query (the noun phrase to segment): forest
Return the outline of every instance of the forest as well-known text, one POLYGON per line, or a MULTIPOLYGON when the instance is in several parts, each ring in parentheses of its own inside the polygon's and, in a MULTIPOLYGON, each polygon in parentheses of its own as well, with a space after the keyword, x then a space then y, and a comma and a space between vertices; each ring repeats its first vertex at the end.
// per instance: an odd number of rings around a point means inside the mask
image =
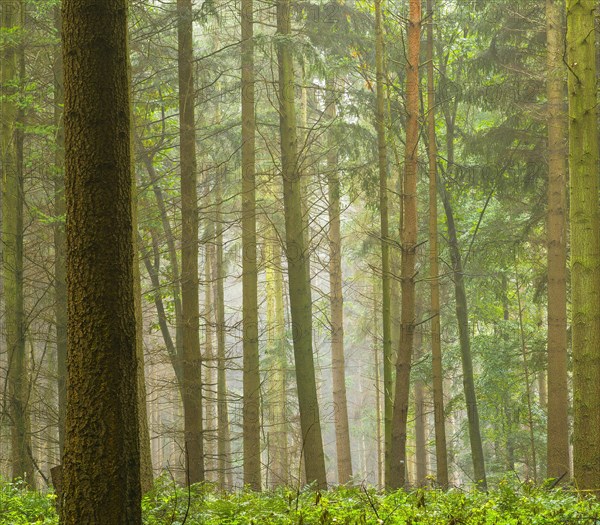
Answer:
POLYGON ((600 61, 598 3, 591 0, 147 0, 0 0, 0 524, 127 524, 600 524, 600 199, 598 86, 600 61))

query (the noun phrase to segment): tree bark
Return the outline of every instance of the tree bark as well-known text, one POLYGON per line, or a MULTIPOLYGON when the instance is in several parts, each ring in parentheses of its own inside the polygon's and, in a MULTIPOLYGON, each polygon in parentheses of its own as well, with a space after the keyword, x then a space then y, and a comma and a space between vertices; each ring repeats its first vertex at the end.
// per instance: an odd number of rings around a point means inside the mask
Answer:
POLYGON ((596 42, 594 21, 596 2, 592 0, 567 0, 567 37, 566 44, 568 72, 569 127, 570 216, 572 327, 574 423, 573 441, 574 467, 573 477, 577 487, 582 490, 598 490, 600 483, 600 260, 600 209, 598 205, 598 143, 595 50, 596 42))
POLYGON ((180 138, 180 157, 182 220, 181 275, 182 321, 182 363, 185 452, 187 483, 191 484, 204 481, 204 459, 203 440, 201 356, 199 338, 199 307, 198 230, 199 226, 197 194, 197 173, 194 105, 193 16, 191 0, 177 0, 178 67, 180 138))
MULTIPOLYGON (((338 480, 339 484, 345 484, 351 481, 352 475, 352 466, 346 388, 344 345, 344 329, 342 275, 342 251, 340 197, 340 182, 338 168, 338 159, 335 141, 330 131, 328 142, 327 165, 328 187, 329 243, 329 267, 331 326, 331 340, 333 387, 334 421, 335 425, 338 480)), ((336 120, 335 82, 328 82, 327 89, 329 96, 327 115, 330 125, 336 120)))
POLYGON ((394 488, 404 487, 406 480, 406 432, 407 427, 411 361, 413 354, 416 318, 415 303, 415 271, 417 244, 417 179, 419 128, 419 63, 421 20, 421 0, 411 0, 409 5, 408 48, 406 95, 407 122, 406 127, 405 166, 403 193, 403 215, 401 237, 401 300, 402 304, 401 317, 401 334, 396 366, 396 380, 392 432, 392 448, 394 460, 391 466, 389 487, 394 488))
POLYGON ((243 421, 244 483, 258 492, 261 488, 260 403, 260 375, 259 362, 257 284, 256 203, 255 158, 255 112, 254 81, 253 0, 243 0, 241 4, 241 45, 242 71, 241 88, 242 110, 242 257, 243 315, 243 421))
POLYGON ((382 315, 383 373, 384 395, 384 458, 385 482, 387 487, 390 480, 392 459, 391 448, 393 405, 392 350, 391 293, 390 262, 390 245, 388 201, 388 186, 387 149, 385 123, 384 66, 384 37, 382 15, 382 0, 375 0, 375 39, 376 67, 376 102, 375 123, 377 132, 378 154, 380 230, 381 240, 382 315))
POLYGON ((568 481, 570 468, 568 411, 569 407, 568 395, 567 346, 567 249, 566 216, 567 210, 566 193, 567 189, 566 172, 566 118, 564 104, 565 72, 563 62, 564 45, 563 41, 561 7, 559 0, 546 0, 547 34, 548 160, 548 205, 547 220, 548 266, 548 305, 547 309, 548 331, 548 369, 547 476, 568 481))
POLYGON ((315 483, 318 489, 326 488, 327 484, 313 357, 312 338, 312 305, 310 279, 308 268, 308 252, 304 240, 300 175, 298 163, 296 116, 294 93, 294 78, 291 37, 291 21, 290 0, 277 0, 277 49, 278 53, 280 133, 284 202, 286 250, 288 266, 290 306, 302 440, 302 450, 305 460, 306 482, 315 483))
POLYGON ((434 72, 434 40, 433 23, 434 19, 433 0, 427 0, 428 21, 427 28, 427 105, 428 141, 427 145, 429 176, 429 250, 431 335, 432 361, 432 384, 433 394, 436 460, 436 475, 437 483, 443 488, 448 488, 448 461, 446 437, 444 405, 440 317, 440 289, 438 255, 439 254, 438 239, 437 168, 437 147, 435 127, 436 122, 434 72))
POLYGON ((136 336, 133 269, 134 249, 131 188, 130 121, 127 34, 127 3, 121 0, 107 0, 101 4, 86 0, 65 0, 63 4, 63 54, 65 77, 65 169, 66 173, 68 305, 68 395, 61 517, 62 524, 141 524, 141 500, 138 413, 136 336))

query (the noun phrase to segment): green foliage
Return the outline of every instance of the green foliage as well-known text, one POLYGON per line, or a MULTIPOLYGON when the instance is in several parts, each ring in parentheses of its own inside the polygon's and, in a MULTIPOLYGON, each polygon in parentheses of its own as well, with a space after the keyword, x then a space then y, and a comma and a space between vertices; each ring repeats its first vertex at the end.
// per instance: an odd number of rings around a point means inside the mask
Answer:
MULTIPOLYGON (((432 489, 380 494, 371 489, 341 487, 324 493, 308 489, 301 491, 285 489, 262 493, 247 491, 226 494, 218 491, 210 484, 193 486, 189 492, 186 488, 176 486, 166 475, 156 481, 155 487, 143 500, 144 521, 145 525, 180 525, 185 521, 186 525, 250 525, 257 524, 300 525, 376 525, 384 523, 390 525, 550 525, 573 524, 592 525, 600 522, 600 505, 595 500, 583 498, 570 491, 539 488, 529 484, 515 484, 503 481, 489 494, 451 490, 447 492, 432 489)), ((58 520, 54 508, 54 495, 28 491, 21 482, 11 483, 0 481, 0 525, 41 524, 57 524, 58 520)))

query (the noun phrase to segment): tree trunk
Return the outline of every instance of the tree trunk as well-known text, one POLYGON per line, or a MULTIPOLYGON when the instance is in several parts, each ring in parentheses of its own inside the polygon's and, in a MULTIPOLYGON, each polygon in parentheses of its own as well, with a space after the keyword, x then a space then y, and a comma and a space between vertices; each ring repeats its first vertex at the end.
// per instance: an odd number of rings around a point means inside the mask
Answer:
POLYGON ((285 409, 287 405, 287 387, 286 376, 287 364, 285 338, 284 302, 283 291, 283 277, 281 267, 281 249, 278 238, 268 240, 265 245, 266 283, 267 305, 267 341, 269 390, 270 390, 268 415, 271 430, 269 434, 270 456, 272 465, 271 470, 271 487, 286 486, 289 482, 289 463, 287 445, 287 426, 285 409))
POLYGON ((567 252, 566 217, 567 210, 566 195, 567 188, 566 175, 566 117, 564 109, 564 90, 565 84, 563 59, 564 47, 562 29, 561 2, 557 0, 546 0, 547 33, 548 159, 548 201, 547 224, 548 260, 548 305, 547 309, 548 331, 548 394, 547 449, 547 476, 568 480, 570 468, 569 447, 567 345, 567 293, 566 280, 567 252))
POLYGON ((590 0, 567 0, 567 49, 569 108, 569 140, 571 277, 573 373, 574 423, 573 443, 574 465, 573 477, 579 490, 598 490, 600 483, 600 310, 600 211, 598 204, 598 145, 594 16, 597 2, 590 0))
MULTIPOLYGON (((54 209, 55 219, 53 231, 55 256, 54 265, 55 316, 56 332, 57 377, 58 397, 58 424, 59 446, 61 458, 64 450, 64 426, 66 407, 66 358, 67 342, 66 338, 67 326, 66 269, 66 242, 64 217, 66 212, 65 208, 64 183, 64 135, 63 114, 64 96, 62 51, 60 43, 55 46, 54 67, 54 115, 55 137, 54 209)), ((59 35, 62 29, 62 21, 59 7, 55 7, 54 12, 55 29, 59 35)))
POLYGON ((217 342, 217 400, 218 422, 218 461, 219 485, 230 491, 233 483, 232 478, 231 445, 227 392, 226 365, 226 336, 224 290, 224 283, 226 276, 226 270, 223 258, 223 242, 221 208, 222 204, 222 177, 218 175, 215 187, 215 214, 214 218, 215 232, 215 241, 214 260, 212 265, 213 273, 217 342))
POLYGON ((444 405, 440 318, 440 289, 438 255, 438 215, 437 192, 437 148, 435 126, 435 100, 434 67, 433 0, 427 0, 428 21, 427 28, 427 105, 428 141, 427 145, 429 176, 429 254, 430 288, 431 299, 430 306, 431 328, 432 368, 432 384, 433 394, 436 460, 436 475, 437 483, 443 488, 448 488, 448 462, 446 438, 444 405))
POLYGON ((201 356, 199 338, 199 308, 198 229, 197 174, 194 105, 193 16, 191 0, 177 0, 178 67, 179 81, 180 159, 181 185, 182 241, 181 295, 182 299, 182 354, 183 398, 186 470, 188 484, 204 481, 204 461, 203 440, 201 356))
POLYGON ((127 37, 127 4, 121 0, 108 0, 101 4, 85 0, 65 0, 63 4, 63 54, 65 77, 65 150, 67 224, 68 320, 68 397, 63 478, 64 490, 61 524, 141 524, 141 501, 137 382, 136 325, 134 302, 134 248, 132 212, 130 145, 130 116, 127 37))
POLYGON ((288 265, 290 304, 295 362, 302 440, 302 450, 305 460, 306 481, 310 483, 315 482, 318 488, 326 488, 327 484, 313 357, 312 338, 312 306, 310 277, 307 263, 309 255, 304 240, 301 193, 301 185, 297 151, 297 140, 293 62, 291 50, 291 23, 290 0, 277 0, 278 64, 279 75, 280 129, 285 222, 286 253, 288 265))
POLYGON ((396 367, 396 381, 394 403, 394 414, 392 432, 392 448, 394 461, 391 466, 389 487, 399 488, 405 485, 406 459, 406 430, 407 426, 411 362, 413 353, 415 322, 415 270, 417 243, 417 180, 419 125, 419 66, 421 15, 421 7, 420 0, 411 0, 408 31, 408 50, 406 92, 406 109, 407 113, 404 180, 403 191, 403 215, 401 237, 401 299, 402 303, 401 318, 401 335, 396 367))
MULTIPOLYGON (((329 268, 331 323, 331 336, 334 414, 338 476, 338 483, 343 484, 350 482, 352 475, 352 466, 345 377, 343 297, 342 282, 342 248, 340 212, 340 184, 338 168, 338 160, 335 141, 330 131, 328 143, 327 166, 329 207, 328 205, 329 223, 329 268)), ((329 99, 327 110, 329 122, 334 122, 336 117, 335 82, 329 82, 327 88, 329 99)))
MULTIPOLYGON (((9 413, 11 422, 12 478, 21 478, 33 487, 35 482, 32 457, 29 415, 29 384, 27 358, 25 347, 25 326, 23 292, 23 209, 24 205, 23 184, 23 133, 24 115, 19 103, 21 85, 24 75, 24 56, 23 43, 19 40, 13 44, 6 45, 2 51, 0 66, 0 85, 2 89, 2 105, 0 113, 2 117, 0 163, 2 167, 2 211, 3 268, 6 338, 8 353, 8 383, 9 413)), ((0 6, 2 18, 0 28, 6 31, 22 29, 24 20, 21 2, 3 2, 0 6)))
MULTIPOLYGON (((415 470, 417 486, 424 486, 427 481, 427 422, 425 394, 425 385, 422 379, 415 379, 414 390, 415 414, 415 448, 416 468, 415 470)), ((415 352, 419 360, 422 356, 422 334, 419 329, 415 334, 415 352)))
MULTIPOLYGON (((470 340, 467 302, 462 261, 459 248, 453 212, 449 196, 441 183, 438 188, 441 194, 446 216, 448 239, 455 291, 456 311, 458 325, 463 375, 463 383, 467 412, 471 452, 474 470, 475 482, 480 490, 487 490, 484 456, 480 430, 477 403, 474 380, 470 340)), ((449 160, 449 166, 453 162, 449 160)))
POLYGON ((259 366, 257 280, 256 207, 255 154, 254 44, 253 37, 253 0, 243 0, 241 4, 242 68, 241 90, 242 108, 242 257, 243 315, 243 422, 244 484, 257 491, 261 489, 260 405, 260 373, 259 366))
POLYGON ((376 77, 376 102, 375 123, 377 131, 379 183, 379 198, 381 249, 382 308, 383 377, 384 389, 384 452, 385 482, 387 487, 390 480, 392 423, 393 407, 392 349, 390 258, 388 200, 388 190, 387 145, 386 141, 384 93, 384 39, 382 15, 382 0, 375 0, 375 29, 376 77))

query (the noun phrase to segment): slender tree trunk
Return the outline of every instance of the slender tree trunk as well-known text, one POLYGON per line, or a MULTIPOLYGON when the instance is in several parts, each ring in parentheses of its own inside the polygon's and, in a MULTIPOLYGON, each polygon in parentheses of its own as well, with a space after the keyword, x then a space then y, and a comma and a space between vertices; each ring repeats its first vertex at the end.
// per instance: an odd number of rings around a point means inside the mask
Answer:
POLYGON ((567 293, 566 280, 567 252, 566 217, 567 210, 566 195, 567 188, 566 175, 566 119, 564 103, 565 73, 563 59, 564 48, 562 28, 561 0, 546 0, 547 33, 548 159, 548 203, 547 226, 548 248, 548 380, 547 477, 568 479, 570 469, 569 446, 567 347, 567 293))
POLYGON ((378 335, 378 303, 377 305, 378 290, 376 274, 373 279, 373 319, 372 330, 374 358, 375 378, 376 435, 377 443, 377 486, 380 490, 384 488, 384 462, 383 439, 383 428, 381 400, 382 387, 381 389, 380 353, 378 335))
POLYGON ((378 153, 380 223, 381 247, 382 304, 383 377, 384 387, 384 448, 385 482, 387 487, 390 480, 392 459, 391 449, 393 403, 392 352, 391 293, 389 229, 388 198, 388 186, 387 149, 385 123, 384 66, 384 39, 382 15, 382 0, 375 0, 375 27, 376 77, 376 102, 375 123, 377 131, 378 153))
POLYGON ((243 332, 243 439, 244 461, 244 483, 257 491, 261 489, 260 405, 260 381, 258 335, 257 271, 256 216, 255 144, 254 50, 253 31, 253 0, 243 0, 241 4, 242 64, 241 96, 242 102, 242 238, 243 332))
MULTIPOLYGON (((340 212, 340 184, 338 168, 338 160, 335 140, 330 132, 328 143, 327 166, 329 207, 329 261, 332 363, 334 416, 335 420, 336 444, 338 475, 338 482, 344 485, 352 479, 352 466, 345 377, 343 299, 342 282, 342 248, 340 212)), ((334 122, 336 117, 335 82, 329 82, 327 88, 329 99, 327 110, 330 123, 334 122)))
POLYGON ((204 305, 205 341, 205 352, 203 361, 205 372, 204 386, 205 416, 205 466, 208 480, 218 481, 218 466, 215 461, 218 456, 216 447, 217 443, 218 419, 215 391, 217 385, 216 378, 217 362, 214 345, 214 327, 216 323, 214 314, 213 287, 212 277, 213 273, 212 267, 214 247, 211 236, 209 234, 204 244, 205 252, 205 279, 204 292, 205 296, 204 305))
MULTIPOLYGON (((55 137, 54 209, 55 219, 53 231, 55 256, 54 265, 55 314, 56 334, 57 374, 58 398, 58 425, 59 447, 61 458, 64 450, 64 426, 66 407, 66 358, 67 342, 66 338, 67 326, 66 269, 66 243, 64 217, 66 212, 64 190, 64 137, 63 114, 64 96, 62 51, 60 42, 55 45, 54 68, 54 115, 55 137)), ((60 9, 57 5, 54 9, 54 19, 56 32, 60 35, 62 28, 62 22, 60 9)))
POLYGON ((394 459, 390 473, 390 488, 399 488, 405 485, 406 445, 406 435, 410 382, 410 371, 413 352, 415 323, 415 270, 417 243, 417 182, 419 123, 419 66, 421 15, 421 7, 420 0, 411 0, 408 31, 408 50, 406 96, 407 123, 406 128, 405 167, 403 193, 403 215, 401 237, 401 288, 402 292, 401 335, 396 367, 396 380, 394 404, 394 416, 392 430, 392 448, 394 459))
POLYGON ((459 333, 459 337, 463 375, 463 383, 467 412, 470 444, 476 485, 482 490, 487 490, 487 484, 485 470, 485 466, 477 406, 470 341, 467 301, 464 279, 462 260, 459 248, 454 216, 449 196, 441 183, 438 188, 441 194, 446 216, 448 239, 455 291, 456 311, 459 333))
POLYGON ((214 261, 212 265, 213 273, 217 342, 217 399, 218 421, 218 460, 219 482, 220 486, 230 490, 233 483, 232 478, 231 447, 229 417, 227 394, 226 365, 226 331, 224 293, 224 283, 226 276, 226 271, 223 256, 223 232, 221 211, 222 201, 222 176, 218 176, 215 186, 215 215, 214 219, 215 231, 215 242, 214 261))
MULTIPOLYGON (((415 436, 416 482, 417 486, 423 486, 426 484, 427 472, 427 423, 425 393, 425 385, 422 379, 419 378, 415 380, 414 389, 415 415, 415 436)), ((415 352, 419 360, 422 356, 422 333, 418 329, 415 334, 415 352)))
MULTIPOLYGON (((24 205, 23 184, 23 111, 19 105, 20 85, 24 76, 24 55, 22 34, 15 43, 3 46, 0 66, 0 84, 2 88, 0 162, 2 169, 2 211, 3 268, 6 338, 8 353, 8 381, 9 413, 11 424, 12 478, 22 478, 33 487, 35 482, 33 467, 28 404, 29 394, 28 362, 25 347, 25 335, 23 289, 23 209, 24 205)), ((0 6, 2 18, 0 28, 6 31, 18 31, 23 29, 23 6, 21 2, 8 2, 4 0, 0 6)))
POLYGON ((194 105, 193 16, 191 0, 177 0, 179 97, 181 193, 182 212, 182 256, 181 283, 182 305, 182 356, 184 423, 187 482, 193 484, 204 480, 204 453, 203 449, 201 356, 199 338, 199 308, 198 229, 197 174, 194 105))
POLYGON ((573 449, 574 469, 573 475, 577 488, 584 490, 598 490, 600 486, 600 234, 600 209, 598 205, 598 141, 595 50, 596 42, 594 21, 596 2, 592 0, 567 0, 567 50, 569 106, 569 137, 571 280, 574 417, 573 449))
POLYGON ((437 483, 443 488, 448 488, 448 462, 446 438, 444 405, 440 318, 440 289, 438 255, 438 215, 437 192, 437 147, 435 127, 436 122, 435 103, 434 69, 433 0, 427 0, 428 21, 427 28, 427 106, 428 140, 427 144, 429 177, 429 254, 430 288, 431 300, 430 304, 431 326, 432 372, 432 383, 433 395, 437 483))
POLYGON ((68 397, 63 478, 64 501, 61 507, 61 523, 77 525, 83 523, 141 525, 141 500, 137 381, 136 324, 134 301, 134 247, 132 209, 132 184, 130 150, 130 115, 127 36, 127 4, 121 0, 108 0, 100 4, 85 0, 65 0, 63 4, 63 55, 65 75, 65 148, 67 226, 68 318, 68 397))
POLYGON ((302 438, 302 450, 305 460, 306 481, 310 483, 315 482, 318 488, 326 488, 327 484, 313 357, 312 338, 312 303, 308 259, 309 255, 304 240, 300 175, 298 163, 293 61, 291 51, 291 23, 290 0, 277 0, 278 65, 279 72, 280 130, 286 239, 286 253, 288 265, 290 304, 292 324, 294 352, 302 438))
POLYGON ((268 414, 272 430, 269 434, 270 455, 272 459, 271 478, 273 487, 286 485, 289 481, 289 464, 287 446, 287 436, 285 408, 287 404, 286 385, 286 374, 287 364, 285 342, 285 328, 283 294, 283 282, 281 266, 281 250, 278 238, 265 242, 267 310, 267 326, 269 365, 270 400, 268 414))
MULTIPOLYGON (((517 272, 515 285, 519 311, 519 327, 524 376, 525 380, 527 408, 531 458, 531 466, 533 473, 532 477, 534 484, 537 484, 537 463, 535 441, 535 431, 533 415, 533 404, 531 378, 529 363, 527 356, 527 349, 525 332, 524 327, 523 312, 524 308, 522 304, 519 280, 517 272)), ((518 273, 518 265, 516 270, 518 273)))

